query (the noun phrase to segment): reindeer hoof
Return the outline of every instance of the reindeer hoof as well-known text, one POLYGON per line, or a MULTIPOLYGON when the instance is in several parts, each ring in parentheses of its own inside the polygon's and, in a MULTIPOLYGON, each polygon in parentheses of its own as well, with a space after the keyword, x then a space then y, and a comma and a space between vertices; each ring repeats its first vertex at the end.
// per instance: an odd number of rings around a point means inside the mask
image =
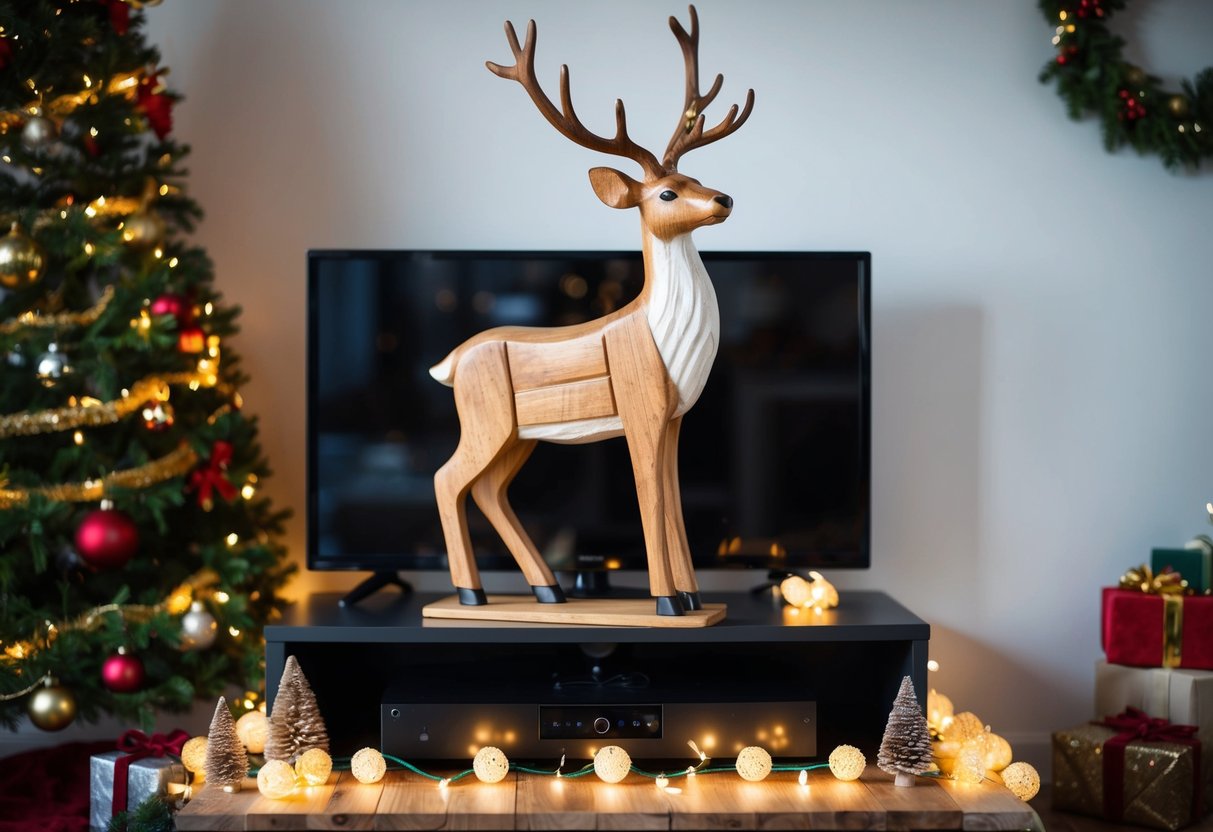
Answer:
POLYGON ((533 594, 538 602, 544 604, 552 604, 565 603, 566 599, 562 589, 558 583, 551 585, 537 585, 531 587, 533 594))
POLYGON ((685 611, 697 611, 703 609, 703 605, 698 591, 678 591, 677 595, 685 611))
POLYGON ((677 596, 656 596, 656 614, 666 616, 681 616, 685 614, 683 607, 677 596))
POLYGON ((482 606, 488 603, 486 595, 482 588, 472 589, 456 587, 457 594, 461 605, 470 606, 482 606))

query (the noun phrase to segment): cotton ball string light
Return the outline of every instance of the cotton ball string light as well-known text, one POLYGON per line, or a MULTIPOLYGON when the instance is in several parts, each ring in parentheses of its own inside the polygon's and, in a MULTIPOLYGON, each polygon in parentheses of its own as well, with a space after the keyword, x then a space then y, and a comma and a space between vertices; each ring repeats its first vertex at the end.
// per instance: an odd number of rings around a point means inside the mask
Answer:
POLYGON ((866 759, 860 750, 852 746, 843 744, 835 748, 828 758, 828 765, 833 775, 838 779, 844 781, 852 781, 858 779, 862 774, 866 766, 866 759))
POLYGON ((623 748, 616 746, 606 746, 598 751, 594 757, 594 769, 597 776, 606 783, 620 783, 630 771, 631 759, 629 755, 623 748))
POLYGON ((358 781, 365 784, 375 784, 384 777, 386 770, 386 763, 382 754, 374 748, 366 747, 356 752, 351 759, 351 772, 358 781))
POLYGON ((787 603, 795 607, 802 607, 807 605, 811 597, 811 591, 809 582, 798 575, 793 575, 780 582, 780 592, 787 603))
POLYGON ((263 754, 268 733, 268 721, 265 715, 256 709, 241 716, 236 723, 236 730, 239 738, 249 752, 255 754, 263 754))
POLYGON ((476 754, 473 760, 473 768, 475 776, 483 783, 497 783, 504 779, 508 773, 510 764, 506 755, 497 747, 487 746, 480 749, 476 754))
POLYGON ((764 780, 770 773, 772 769, 772 757, 764 748, 757 746, 750 746, 742 749, 736 760, 736 771, 746 781, 755 782, 764 780))
POLYGON ((327 782, 332 771, 333 763, 329 754, 321 748, 310 748, 298 757, 294 769, 297 776, 303 779, 306 784, 310 786, 322 785, 327 782))
POLYGON ((1006 787, 1017 797, 1026 802, 1036 795, 1040 788, 1040 776, 1033 766, 1025 762, 1016 762, 1009 765, 1000 773, 1006 787))
POLYGON ((296 781, 296 774, 294 768, 287 762, 283 760, 269 760, 260 769, 257 775, 257 784, 259 792, 267 798, 278 800, 288 797, 294 792, 296 781))
POLYGON ((927 706, 927 715, 928 723, 936 732, 943 732, 950 724, 954 715, 954 707, 950 698, 932 688, 928 693, 927 706))
POLYGON ((969 710, 955 715, 944 731, 943 736, 944 740, 955 741, 962 743, 978 739, 985 731, 984 725, 976 715, 969 710))
POLYGON ((194 775, 194 783, 199 784, 205 781, 205 763, 208 740, 206 736, 196 736, 186 741, 182 748, 181 755, 182 764, 185 769, 194 775))
POLYGON ((984 762, 984 752, 978 743, 962 748, 957 757, 954 768, 954 776, 957 781, 968 784, 980 784, 984 778, 985 767, 984 762))
POLYGON ((1004 738, 996 734, 989 733, 984 736, 984 765, 986 769, 1000 772, 1012 763, 1013 751, 1009 742, 1004 738))

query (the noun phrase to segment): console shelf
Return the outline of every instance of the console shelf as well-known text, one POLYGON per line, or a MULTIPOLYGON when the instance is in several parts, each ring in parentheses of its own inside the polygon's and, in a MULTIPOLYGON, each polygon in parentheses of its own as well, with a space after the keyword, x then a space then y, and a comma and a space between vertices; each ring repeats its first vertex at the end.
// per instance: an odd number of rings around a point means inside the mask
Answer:
POLYGON ((836 744, 854 744, 873 760, 902 676, 912 677, 920 702, 925 703, 929 625, 882 592, 847 591, 839 608, 819 615, 786 607, 771 593, 704 593, 704 601, 727 604, 727 618, 716 626, 694 629, 537 624, 424 619, 420 610, 442 595, 377 596, 354 608, 338 606, 338 594, 316 594, 291 608, 280 623, 265 627, 267 691, 271 706, 287 655, 295 655, 312 685, 329 728, 334 756, 348 756, 362 746, 380 746, 380 709, 383 690, 403 679, 463 691, 468 697, 532 683, 536 673, 570 679, 600 664, 607 673, 656 668, 685 685, 728 692, 731 701, 743 701, 748 691, 761 692, 762 701, 811 700, 817 703, 816 759, 823 759, 836 744))

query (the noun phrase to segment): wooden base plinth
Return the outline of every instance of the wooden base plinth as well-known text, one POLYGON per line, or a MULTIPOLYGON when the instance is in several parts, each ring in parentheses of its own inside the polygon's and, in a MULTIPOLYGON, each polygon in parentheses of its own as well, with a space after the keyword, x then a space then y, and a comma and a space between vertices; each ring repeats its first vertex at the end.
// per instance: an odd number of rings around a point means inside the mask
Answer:
POLYGON ((487 605, 467 606, 460 604, 457 596, 453 595, 427 605, 422 610, 423 617, 430 619, 451 619, 481 621, 506 621, 550 624, 682 628, 700 628, 710 626, 724 619, 727 605, 708 603, 703 610, 689 612, 681 616, 662 616, 655 613, 654 598, 632 599, 570 599, 560 604, 540 604, 530 596, 489 595, 487 605))

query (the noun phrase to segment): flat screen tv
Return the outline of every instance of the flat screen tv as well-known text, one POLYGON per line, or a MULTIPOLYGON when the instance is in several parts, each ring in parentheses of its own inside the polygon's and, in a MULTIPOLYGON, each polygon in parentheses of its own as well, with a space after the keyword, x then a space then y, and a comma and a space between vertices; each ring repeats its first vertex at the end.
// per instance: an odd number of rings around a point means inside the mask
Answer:
MULTIPOLYGON (((427 369, 476 332, 500 325, 559 326, 596 318, 631 301, 642 287, 643 269, 639 252, 314 251, 308 255, 308 567, 315 570, 446 571, 445 548, 433 491, 433 473, 449 458, 460 436, 452 391, 434 380, 427 369)), ((683 422, 679 451, 681 490, 688 539, 697 571, 745 567, 785 571, 812 568, 868 568, 870 561, 870 254, 862 252, 711 252, 701 254, 718 295, 721 322, 719 351, 705 390, 683 422)), ((571 590, 601 587, 612 570, 646 570, 640 515, 624 438, 584 445, 541 443, 510 489, 511 503, 542 554, 571 590)), ((518 571, 499 539, 469 499, 469 523, 480 569, 518 571)))

